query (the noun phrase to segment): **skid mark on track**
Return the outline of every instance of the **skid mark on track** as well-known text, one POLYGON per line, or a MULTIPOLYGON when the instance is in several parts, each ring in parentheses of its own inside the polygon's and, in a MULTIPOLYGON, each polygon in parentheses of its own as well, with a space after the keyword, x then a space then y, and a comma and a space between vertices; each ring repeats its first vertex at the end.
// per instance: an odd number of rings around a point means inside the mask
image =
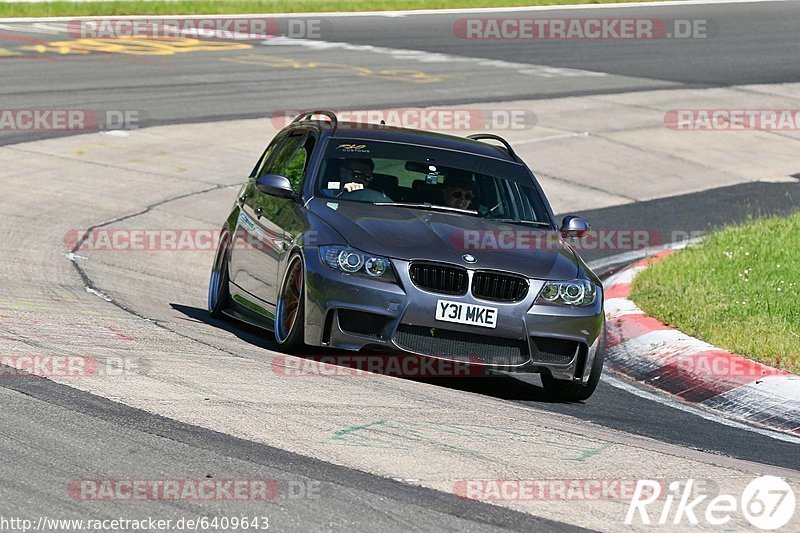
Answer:
POLYGON ((596 440, 569 437, 570 442, 561 442, 543 439, 539 433, 504 427, 478 424, 452 424, 437 422, 418 422, 407 420, 381 420, 346 427, 335 431, 324 443, 334 445, 363 447, 377 449, 414 450, 422 448, 436 448, 441 450, 467 456, 491 459, 483 453, 487 443, 496 443, 500 440, 513 442, 523 453, 526 445, 540 453, 546 450, 548 456, 557 457, 566 461, 585 462, 603 453, 613 445, 609 442, 596 440))

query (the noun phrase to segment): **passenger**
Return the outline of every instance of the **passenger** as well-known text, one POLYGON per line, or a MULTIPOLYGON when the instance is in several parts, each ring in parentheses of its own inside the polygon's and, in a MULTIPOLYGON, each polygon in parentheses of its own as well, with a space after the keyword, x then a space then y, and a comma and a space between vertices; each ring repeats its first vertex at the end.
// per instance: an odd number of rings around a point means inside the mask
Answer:
POLYGON ((447 207, 462 209, 468 209, 474 197, 474 183, 470 173, 464 171, 453 169, 446 173, 442 189, 443 202, 447 207))

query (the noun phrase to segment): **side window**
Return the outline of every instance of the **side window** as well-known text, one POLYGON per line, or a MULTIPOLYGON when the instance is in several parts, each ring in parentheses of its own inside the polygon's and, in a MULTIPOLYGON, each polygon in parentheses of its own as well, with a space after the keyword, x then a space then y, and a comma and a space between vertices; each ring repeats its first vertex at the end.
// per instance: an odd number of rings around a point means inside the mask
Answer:
POLYGON ((299 188, 306 170, 315 142, 313 137, 298 132, 298 134, 293 134, 277 145, 271 158, 263 172, 283 175, 288 178, 295 190, 299 188))
POLYGON ((267 173, 267 165, 275 151, 275 148, 285 140, 286 134, 275 137, 262 155, 252 173, 250 177, 257 177, 267 173))
POLYGON ((302 180, 305 175, 315 144, 315 138, 309 134, 306 138, 304 143, 294 152, 287 165, 284 174, 289 180, 295 190, 299 190, 302 180))
POLYGON ((277 145, 266 169, 266 173, 279 174, 283 175, 294 154, 302 142, 304 134, 295 134, 289 136, 277 145))

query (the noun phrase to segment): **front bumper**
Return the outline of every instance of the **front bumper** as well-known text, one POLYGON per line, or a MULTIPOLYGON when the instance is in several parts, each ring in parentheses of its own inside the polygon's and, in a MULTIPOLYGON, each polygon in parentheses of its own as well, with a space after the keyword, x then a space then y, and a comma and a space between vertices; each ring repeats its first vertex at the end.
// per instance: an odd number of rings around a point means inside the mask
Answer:
POLYGON ((587 382, 596 353, 604 322, 601 289, 595 304, 585 307, 571 307, 533 304, 545 281, 531 279, 527 295, 520 302, 508 303, 488 301, 474 298, 469 290, 465 296, 452 297, 423 290, 412 284, 408 271, 408 261, 392 260, 399 284, 336 271, 323 264, 315 250, 305 256, 306 272, 306 317, 305 344, 354 351, 372 349, 413 353, 439 359, 463 362, 503 371, 520 372, 547 372, 557 379, 587 382), (498 308, 497 326, 493 329, 434 320, 435 307, 439 299, 498 308))

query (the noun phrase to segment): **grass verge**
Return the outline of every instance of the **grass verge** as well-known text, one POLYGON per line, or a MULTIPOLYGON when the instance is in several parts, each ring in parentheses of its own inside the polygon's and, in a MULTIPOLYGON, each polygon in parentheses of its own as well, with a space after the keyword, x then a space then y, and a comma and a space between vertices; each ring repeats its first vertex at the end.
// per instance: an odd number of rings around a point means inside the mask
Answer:
POLYGON ((700 244, 675 253, 644 271, 634 280, 631 298, 644 312, 673 327, 716 346, 800 375, 800 213, 788 217, 754 220, 745 225, 729 228, 712 234, 700 244))
POLYGON ((61 1, 34 3, 16 2, 0 3, 0 17, 31 17, 127 15, 175 15, 220 14, 325 12, 350 12, 387 10, 506 7, 541 5, 589 4, 627 2, 640 0, 538 0, 217 0, 136 1, 121 0, 104 2, 77 2, 61 1))

